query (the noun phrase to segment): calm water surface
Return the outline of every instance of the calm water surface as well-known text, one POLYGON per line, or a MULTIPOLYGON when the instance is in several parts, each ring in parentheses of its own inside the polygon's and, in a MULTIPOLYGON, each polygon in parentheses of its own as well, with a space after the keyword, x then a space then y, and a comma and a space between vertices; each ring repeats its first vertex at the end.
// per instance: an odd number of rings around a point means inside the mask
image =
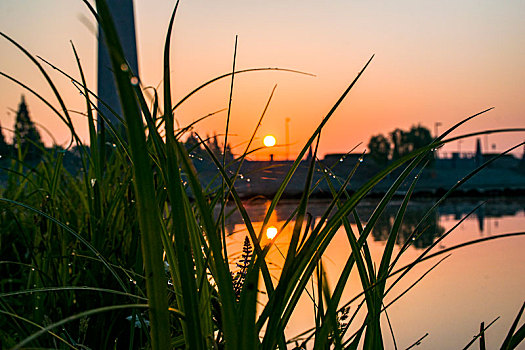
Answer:
MULTIPOLYGON (((404 296, 387 310, 393 328, 396 344, 399 349, 405 349, 427 333, 429 334, 416 349, 461 349, 478 333, 481 322, 489 323, 499 316, 498 321, 486 331, 487 348, 499 348, 512 322, 525 299, 525 237, 513 237, 489 241, 453 251, 451 255, 404 296)), ((504 233, 523 232, 525 227, 525 199, 494 199, 470 216, 434 248, 432 253, 463 242, 504 233)), ((426 230, 404 254, 403 258, 397 266, 401 267, 418 257, 424 250, 479 204, 478 200, 460 200, 454 199, 441 206, 425 223, 426 230)), ((331 287, 335 286, 341 270, 351 251, 344 231, 340 230, 333 239, 324 256, 323 261, 331 287)), ((394 202, 388 208, 376 226, 367 243, 378 267, 382 253, 399 204, 394 202)), ((301 301, 287 329, 288 339, 313 326, 313 303, 306 295, 301 301)), ((272 275, 277 279, 284 260, 279 251, 286 252, 292 225, 288 225, 278 236, 267 258, 272 275)), ((433 203, 425 201, 414 201, 409 208, 398 243, 402 244, 413 230, 422 216, 433 203)), ((243 241, 247 233, 239 216, 232 215, 228 223, 229 237, 228 249, 234 261, 241 249, 243 241)), ((437 262, 437 258, 421 264, 405 277, 404 281, 394 288, 386 298, 385 304, 394 299, 437 262)), ((280 229, 296 207, 297 202, 286 202, 278 206, 268 225, 280 229)), ((259 231, 269 203, 260 201, 246 204, 248 212, 254 223, 255 229, 259 231)), ((362 291, 358 275, 354 273, 349 280, 342 300, 348 300, 362 291)), ((312 202, 308 211, 317 221, 323 213, 328 203, 323 201, 312 202)), ((374 203, 366 203, 357 209, 363 221, 369 217, 374 207, 374 203)), ((394 349, 393 338, 389 334, 385 315, 383 326, 386 348, 394 349)), ((525 350, 525 343, 519 348, 525 350)), ((360 325, 361 317, 355 325, 360 325)), ((352 305, 353 311, 357 303, 352 305)))

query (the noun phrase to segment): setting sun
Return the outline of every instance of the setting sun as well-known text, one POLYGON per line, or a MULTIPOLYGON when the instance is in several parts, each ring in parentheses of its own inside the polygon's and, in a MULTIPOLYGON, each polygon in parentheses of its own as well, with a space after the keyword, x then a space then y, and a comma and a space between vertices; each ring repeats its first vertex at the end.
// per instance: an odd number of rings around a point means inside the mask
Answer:
POLYGON ((276 138, 272 135, 266 135, 263 140, 263 144, 267 147, 271 147, 275 146, 276 142, 276 138))
POLYGON ((278 232, 277 228, 274 226, 269 226, 266 231, 266 235, 268 239, 274 239, 276 236, 278 232))

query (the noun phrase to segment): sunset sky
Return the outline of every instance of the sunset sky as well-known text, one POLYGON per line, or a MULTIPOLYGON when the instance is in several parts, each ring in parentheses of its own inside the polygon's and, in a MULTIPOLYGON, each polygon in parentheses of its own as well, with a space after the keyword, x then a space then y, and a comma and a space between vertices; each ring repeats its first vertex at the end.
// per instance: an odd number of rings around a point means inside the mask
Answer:
MULTIPOLYGON (((346 152, 362 142, 357 151, 364 150, 371 136, 420 123, 434 132, 437 121, 441 132, 463 118, 490 107, 496 109, 459 129, 463 133, 491 128, 525 127, 525 1, 465 0, 422 1, 418 0, 382 1, 320 1, 302 0, 256 1, 226 0, 222 1, 182 0, 176 19, 171 49, 173 100, 178 100, 201 83, 231 70, 235 35, 238 35, 237 68, 268 67, 290 68, 312 73, 315 77, 282 72, 249 73, 236 77, 231 116, 231 143, 239 153, 255 127, 275 83, 278 87, 258 135, 258 146, 266 134, 276 135, 278 145, 285 143, 285 120, 290 117, 291 156, 296 153, 347 86, 370 57, 375 54, 373 62, 322 133, 320 154, 346 152)), ((0 5, 0 31, 12 37, 34 54, 41 56, 75 76, 79 77, 69 40, 73 41, 78 51, 91 88, 96 90, 96 23, 81 0, 1 0, 0 5)), ((162 54, 165 35, 174 0, 135 0, 135 7, 140 75, 144 86, 159 86, 162 78, 162 54)), ((20 97, 24 92, 32 119, 47 128, 61 145, 68 141, 67 130, 55 114, 35 97, 5 78, 0 76, 0 121, 3 129, 12 128, 20 97)), ((26 83, 57 105, 50 90, 34 65, 4 38, 0 38, 0 71, 26 83)), ((183 126, 211 112, 227 108, 230 81, 225 80, 195 95, 175 114, 179 124, 183 126)), ((52 69, 48 69, 72 111, 85 111, 84 101, 70 82, 52 69)), ((500 151, 525 140, 524 132, 502 136, 492 135, 481 139, 485 151, 487 144, 500 151)), ((224 132, 226 116, 224 111, 196 126, 196 131, 203 135, 224 132)), ((474 151, 474 139, 450 144, 443 151, 474 151)), ((74 119, 83 138, 88 135, 85 117, 79 114, 74 119)), ((285 147, 273 149, 277 159, 285 157, 285 147)), ((51 145, 51 138, 42 130, 46 144, 51 145)), ((12 134, 4 129, 4 135, 10 140, 12 134)))

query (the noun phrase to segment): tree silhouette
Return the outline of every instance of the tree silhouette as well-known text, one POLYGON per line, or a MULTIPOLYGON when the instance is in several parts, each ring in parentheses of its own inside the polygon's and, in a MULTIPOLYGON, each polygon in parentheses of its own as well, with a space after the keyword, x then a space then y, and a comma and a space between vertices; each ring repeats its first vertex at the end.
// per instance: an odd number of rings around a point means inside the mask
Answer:
MULTIPOLYGON (((413 126, 409 131, 404 131, 399 128, 390 133, 390 137, 392 141, 393 146, 392 157, 394 160, 404 156, 422 147, 426 146, 431 143, 433 139, 429 130, 421 125, 413 126)), ((433 158, 433 154, 431 157, 433 158)))
POLYGON ((24 96, 22 95, 16 117, 15 126, 15 135, 13 140, 13 144, 15 148, 20 150, 27 160, 34 160, 40 158, 42 151, 43 145, 40 134, 30 118, 24 96))
POLYGON ((375 160, 377 164, 383 165, 387 163, 389 159, 391 149, 391 145, 388 139, 384 135, 380 134, 372 137, 369 142, 368 147, 371 157, 375 160))
POLYGON ((9 154, 10 148, 5 139, 2 129, 1 125, 0 124, 0 157, 5 157, 9 154))

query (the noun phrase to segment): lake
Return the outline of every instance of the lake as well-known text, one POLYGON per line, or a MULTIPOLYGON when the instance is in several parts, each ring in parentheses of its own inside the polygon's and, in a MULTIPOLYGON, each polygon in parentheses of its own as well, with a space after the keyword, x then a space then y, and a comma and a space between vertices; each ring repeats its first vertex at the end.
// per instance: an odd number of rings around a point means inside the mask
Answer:
MULTIPOLYGON (((390 335, 385 315, 381 316, 386 349, 394 349, 394 340, 398 349, 405 349, 427 334, 416 349, 462 349, 479 331, 481 321, 487 325, 495 319, 500 317, 486 332, 487 349, 499 347, 525 299, 525 236, 492 240, 456 250, 400 299, 390 306, 387 310, 395 338, 390 335)), ((523 232, 525 225, 525 198, 496 198, 490 200, 468 217, 449 235, 436 245, 430 252, 436 252, 464 242, 505 233, 523 232)), ((421 234, 405 252, 396 267, 401 267, 412 261, 441 236, 452 228, 482 201, 475 199, 453 199, 445 202, 426 220, 421 234)), ((280 229, 298 204, 293 201, 283 201, 272 215, 268 226, 276 227, 279 233, 267 257, 267 262, 273 277, 278 278, 284 259, 280 252, 285 253, 293 225, 280 229)), ((345 231, 339 230, 324 255, 323 262, 330 286, 334 287, 344 264, 350 253, 350 248, 345 231)), ((367 242, 375 264, 379 266, 382 252, 400 202, 393 201, 388 207, 377 224, 367 242)), ((313 303, 305 293, 298 305, 287 329, 288 339, 313 326, 313 303)), ((409 236, 423 215, 432 205, 431 201, 414 199, 409 206, 394 255, 409 236)), ((247 233, 240 216, 235 212, 227 221, 228 239, 228 250, 232 259, 232 268, 242 249, 242 244, 247 233)), ((385 305, 396 298, 446 254, 422 263, 412 270, 386 297, 385 305)), ((256 230, 260 230, 269 202, 262 200, 244 203, 256 230)), ((362 291, 358 274, 354 270, 347 284, 342 301, 349 300, 362 291)), ((317 200, 310 203, 308 211, 317 223, 328 204, 325 200, 317 200)), ((364 224, 376 206, 374 202, 366 202, 357 207, 360 217, 364 224)), ((360 326, 363 318, 358 315, 348 334, 360 326)), ((358 301, 351 305, 351 311, 356 309, 358 301)), ((525 349, 525 344, 521 344, 520 349, 525 349)), ((261 243, 265 244, 270 242, 266 239, 261 243)), ((479 348, 477 343, 471 348, 479 348)))

